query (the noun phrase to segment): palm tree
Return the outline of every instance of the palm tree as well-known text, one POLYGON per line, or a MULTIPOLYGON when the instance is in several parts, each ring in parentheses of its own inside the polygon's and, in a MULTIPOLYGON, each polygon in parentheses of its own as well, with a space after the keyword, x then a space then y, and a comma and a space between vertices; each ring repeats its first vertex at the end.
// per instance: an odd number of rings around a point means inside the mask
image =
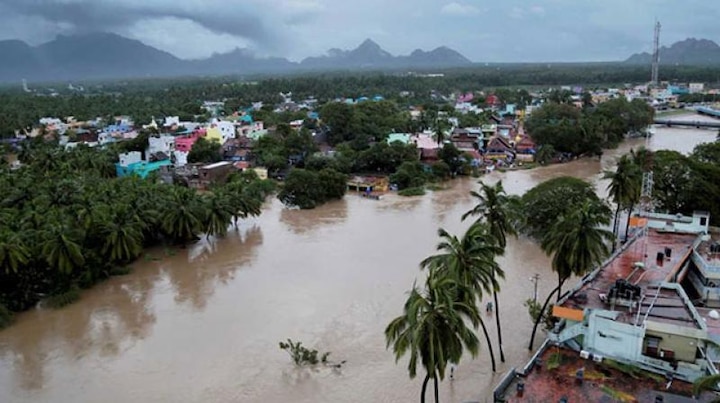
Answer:
POLYGON ((186 242, 195 238, 197 233, 201 231, 201 218, 204 216, 202 207, 198 202, 197 197, 194 191, 190 189, 177 187, 172 189, 170 196, 170 204, 167 206, 162 218, 162 227, 165 232, 179 242, 186 242))
POLYGON ((558 302, 562 295, 562 287, 565 281, 573 275, 581 276, 585 274, 602 261, 609 253, 608 242, 613 240, 612 232, 599 228, 600 225, 606 225, 610 223, 611 212, 607 206, 590 201, 586 201, 565 215, 559 218, 541 240, 541 247, 548 255, 552 254, 552 269, 558 274, 558 283, 556 289, 551 292, 535 322, 531 338, 530 347, 531 350, 537 327, 551 296, 556 292, 558 302))
MULTIPOLYGON (((518 199, 507 196, 503 188, 502 181, 498 181, 493 187, 481 181, 481 193, 471 191, 471 195, 479 201, 476 206, 462 216, 462 221, 471 216, 479 216, 476 223, 484 222, 488 225, 490 234, 502 249, 500 255, 504 254, 507 241, 507 235, 512 235, 517 236, 517 232, 512 224, 511 216, 513 210, 510 204, 517 204, 518 199)), ((505 362, 503 347, 499 306, 497 295, 497 288, 493 288, 493 294, 498 341, 501 362, 505 362)), ((493 279, 496 276, 493 270, 493 279)))
MULTIPOLYGON (((496 277, 504 278, 504 273, 494 260, 495 256, 502 254, 502 250, 489 233, 487 225, 481 224, 473 224, 460 239, 441 228, 437 231, 441 241, 436 248, 440 253, 424 259, 420 264, 421 268, 446 276, 454 278, 469 294, 460 293, 458 297, 472 301, 475 305, 482 297, 484 292, 489 293, 500 288, 496 277)), ((492 370, 496 371, 496 364, 491 342, 484 322, 481 317, 479 321, 489 348, 492 370)))
POLYGON ((217 191, 215 193, 209 194, 204 197, 206 217, 204 221, 206 228, 205 228, 207 236, 214 235, 218 235, 222 236, 226 234, 228 225, 232 222, 233 215, 237 210, 233 207, 231 198, 221 192, 217 191))
POLYGON ((62 224, 51 224, 50 229, 45 232, 45 239, 42 244, 42 254, 49 266, 59 271, 61 274, 68 275, 76 268, 84 265, 85 261, 82 251, 81 244, 82 236, 79 231, 62 224))
POLYGON ((17 272, 19 267, 24 266, 30 258, 30 252, 20 237, 15 233, 8 230, 3 230, 0 234, 0 269, 6 273, 17 272))
POLYGON ((442 118, 436 118, 435 123, 433 129, 435 133, 435 136, 438 146, 442 146, 442 145, 446 138, 446 134, 445 132, 448 128, 450 126, 448 121, 442 118))
MULTIPOLYGON (((420 402, 424 403, 427 385, 431 377, 434 382, 435 401, 439 403, 438 379, 443 380, 448 362, 458 364, 465 348, 475 357, 479 349, 479 341, 473 331, 467 327, 466 320, 476 327, 481 318, 473 301, 459 299, 457 295, 463 291, 464 285, 459 283, 453 278, 431 271, 427 278, 424 291, 414 286, 405 304, 403 314, 391 321, 385 329, 387 348, 392 347, 395 353, 396 361, 409 352, 410 356, 408 367, 409 375, 412 380, 416 376, 418 360, 427 373, 422 384, 420 402)), ((470 295, 470 291, 464 291, 465 295, 470 295)))
POLYGON ((139 256, 142 251, 143 241, 143 224, 137 214, 126 205, 116 206, 115 211, 100 225, 103 242, 102 252, 113 262, 127 262, 139 256))
MULTIPOLYGON (((713 391, 717 390, 718 383, 720 383, 720 374, 715 374, 698 378, 693 384, 693 396, 696 398, 700 396, 704 391, 713 391)), ((713 402, 718 402, 720 399, 714 399, 713 402)))
MULTIPOLYGON (((627 208, 639 197, 642 174, 639 168, 628 155, 623 155, 617 162, 616 171, 605 171, 602 178, 610 180, 607 189, 611 198, 616 205, 613 223, 613 233, 616 239, 619 235, 618 222, 618 218, 621 208, 627 208)), ((614 252, 616 245, 615 240, 612 247, 614 252)))

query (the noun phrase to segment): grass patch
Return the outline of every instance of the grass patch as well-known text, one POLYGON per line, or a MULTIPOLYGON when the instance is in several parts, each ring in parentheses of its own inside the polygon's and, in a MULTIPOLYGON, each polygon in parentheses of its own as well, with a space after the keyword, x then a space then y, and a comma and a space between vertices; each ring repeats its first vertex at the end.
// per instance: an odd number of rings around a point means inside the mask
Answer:
POLYGON ((129 266, 123 266, 121 267, 114 267, 110 270, 109 274, 112 276, 121 276, 130 274, 132 270, 129 266))
POLYGON ((440 184, 434 183, 433 183, 426 186, 426 189, 432 191, 438 191, 445 190, 448 188, 440 184))
POLYGON ((599 387, 603 392, 614 400, 625 403, 626 402, 632 402, 637 401, 633 395, 616 390, 606 385, 603 385, 599 387))
POLYGON ((605 366, 616 370, 634 379, 649 379, 658 382, 664 382, 664 378, 661 376, 628 364, 621 363, 610 359, 606 359, 602 362, 605 366))
POLYGON ((71 304, 76 301, 80 298, 80 290, 75 284, 67 291, 62 293, 49 296, 45 301, 48 306, 55 309, 58 309, 71 304))
POLYGON ((14 316, 12 312, 4 306, 5 305, 0 304, 0 329, 2 329, 8 326, 12 323, 14 316))
POLYGON ((546 366, 548 370, 553 370, 559 368, 562 362, 562 354, 558 352, 551 354, 546 365, 546 366))
POLYGON ((425 188, 423 187, 410 187, 412 188, 408 188, 398 191, 398 195, 407 197, 414 196, 420 196, 425 195, 425 188))

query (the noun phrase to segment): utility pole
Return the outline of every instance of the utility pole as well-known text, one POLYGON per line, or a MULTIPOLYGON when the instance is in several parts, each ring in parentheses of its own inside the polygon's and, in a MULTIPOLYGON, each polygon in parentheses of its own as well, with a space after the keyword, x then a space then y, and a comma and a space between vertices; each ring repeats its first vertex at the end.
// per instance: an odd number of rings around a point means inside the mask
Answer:
POLYGON ((659 39, 661 26, 660 22, 656 20, 654 32, 653 52, 652 59, 651 84, 655 87, 657 87, 659 82, 658 80, 659 70, 659 39))
POLYGON ((534 289, 533 300, 536 304, 537 301, 538 293, 538 286, 539 274, 535 273, 529 280, 534 283, 534 289))

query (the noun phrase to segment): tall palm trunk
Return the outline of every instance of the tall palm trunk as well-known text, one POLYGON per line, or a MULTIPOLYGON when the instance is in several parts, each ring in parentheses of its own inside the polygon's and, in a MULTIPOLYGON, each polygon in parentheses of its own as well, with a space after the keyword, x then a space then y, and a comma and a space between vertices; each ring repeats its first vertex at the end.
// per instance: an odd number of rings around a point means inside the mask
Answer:
POLYGON ((438 379, 438 375, 437 370, 434 374, 434 393, 435 403, 439 403, 439 390, 438 379))
POLYGON ((612 250, 612 252, 615 252, 618 240, 619 240, 619 223, 618 221, 620 208, 620 204, 618 204, 615 210, 614 216, 613 227, 613 233, 615 237, 613 241, 612 250))
MULTIPOLYGON (((501 324, 499 310, 499 305, 498 301, 497 292, 493 289, 493 295, 495 307, 495 313, 497 330, 498 340, 499 349, 501 362, 505 362, 503 347, 501 328, 501 324)), ((493 269, 493 279, 495 276, 495 272, 493 269)))
POLYGON ((425 403, 426 399, 425 397, 426 395, 427 384, 428 384, 430 377, 430 373, 428 372, 422 384, 421 395, 421 403, 425 403))
POLYGON ((633 207, 634 209, 634 204, 631 204, 628 209, 628 216, 626 222, 625 237, 625 241, 627 241, 628 237, 630 223, 630 219, 632 215, 633 207))
POLYGON ((486 327, 481 317, 480 319, 480 324, 482 328, 487 344, 490 355, 492 367, 492 371, 496 373, 496 363, 493 350, 492 347, 491 341, 486 327))
POLYGON ((532 351, 537 328, 549 303, 550 300, 555 293, 560 291, 561 287, 561 284, 551 292, 546 299, 537 318, 536 317, 528 349, 532 351))

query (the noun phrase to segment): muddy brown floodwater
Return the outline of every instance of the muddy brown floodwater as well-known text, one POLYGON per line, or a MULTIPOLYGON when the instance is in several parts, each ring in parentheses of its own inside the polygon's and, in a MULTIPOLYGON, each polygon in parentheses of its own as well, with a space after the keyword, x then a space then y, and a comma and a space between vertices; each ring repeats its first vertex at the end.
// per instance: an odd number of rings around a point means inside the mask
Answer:
MULTIPOLYGON (((392 195, 376 202, 348 194, 345 199, 311 211, 285 210, 277 200, 269 202, 260 218, 244 221, 239 231, 217 241, 201 241, 185 250, 151 250, 148 257, 137 262, 131 275, 114 278, 83 293, 81 301, 60 310, 35 309, 18 316, 17 323, 0 333, 0 402, 417 402, 422 378, 408 379, 405 360, 396 364, 392 352, 386 350, 383 329, 400 311, 413 281, 423 279, 417 263, 434 251, 439 226, 457 234, 465 228, 459 217, 474 204, 468 193, 477 186, 473 179, 456 180, 451 189, 416 198, 403 198, 392 195), (278 342, 287 338, 303 341, 305 345, 332 352, 331 358, 348 361, 341 369, 297 370, 278 346, 278 342)), ((507 362, 493 375, 484 341, 479 358, 464 357, 453 380, 441 384, 442 402, 487 401, 502 374, 513 366, 521 366, 529 357, 527 346, 531 325, 523 301, 533 296, 532 274, 538 273, 541 299, 553 287, 555 279, 549 268, 549 260, 531 240, 510 239, 506 254, 500 262, 507 275, 499 295, 507 362)), ((540 169, 490 174, 485 181, 503 180, 507 191, 518 194, 549 178, 569 174, 598 183, 601 171, 612 167, 615 157, 643 143, 643 139, 624 143, 619 149, 606 152, 602 159, 587 159, 540 169)), ((689 152, 697 143, 714 140, 715 131, 659 129, 652 141, 654 147, 689 152)), ((495 320, 487 320, 494 340, 495 320)), ((603 182, 598 192, 605 193, 603 182)))

